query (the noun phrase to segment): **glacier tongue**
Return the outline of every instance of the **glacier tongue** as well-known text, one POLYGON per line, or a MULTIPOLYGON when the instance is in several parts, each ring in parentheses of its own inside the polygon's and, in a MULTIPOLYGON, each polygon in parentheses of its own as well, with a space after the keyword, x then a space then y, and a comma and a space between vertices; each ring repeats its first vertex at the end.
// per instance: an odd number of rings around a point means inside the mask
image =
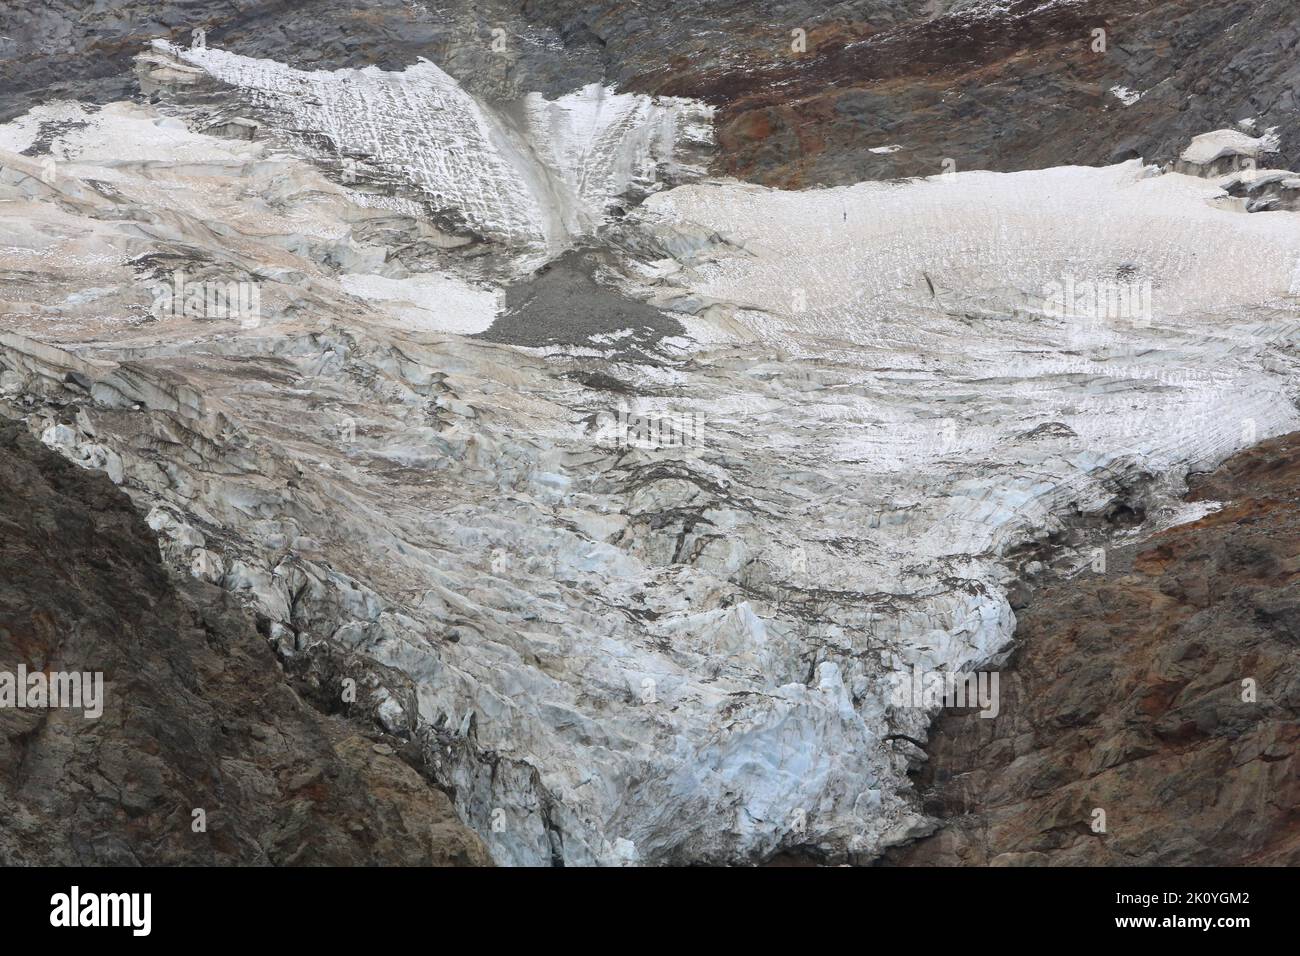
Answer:
POLYGON ((370 67, 361 70, 301 71, 272 60, 252 58, 213 48, 183 48, 158 40, 142 65, 165 81, 169 62, 200 68, 276 118, 275 126, 329 142, 338 155, 399 188, 411 188, 436 211, 454 213, 475 233, 518 247, 538 247, 551 256, 592 234, 627 193, 636 199, 663 186, 702 176, 712 141, 711 108, 695 101, 617 93, 594 84, 551 101, 532 93, 521 102, 492 104, 477 100, 434 63, 424 60, 397 73, 370 67))
MULTIPOLYGON (((150 108, 116 103, 90 113, 59 107, 0 128, 0 148, 26 149, 46 114, 68 121, 50 169, 24 155, 0 154, 5 328, 0 336, 0 408, 82 466, 102 469, 138 501, 172 566, 235 591, 260 615, 286 666, 319 694, 337 700, 344 679, 359 687, 349 713, 407 740, 502 863, 740 862, 796 847, 863 859, 927 826, 908 790, 909 738, 924 738, 930 714, 890 703, 890 675, 975 666, 1004 650, 1015 621, 1002 589, 1029 565, 1023 549, 1069 538, 1067 524, 1122 504, 1159 504, 1141 486, 1296 426, 1298 215, 1247 216, 1216 207, 1213 184, 1127 165, 789 193, 718 182, 660 192, 620 226, 645 257, 622 262, 630 288, 679 314, 692 335, 656 365, 620 364, 520 349, 448 333, 480 326, 496 305, 492 293, 438 278, 383 275, 394 214, 367 206, 308 163, 259 143, 200 136, 150 108), (258 283, 260 323, 148 312, 155 271, 258 283), (1053 284, 1115 281, 1151 282, 1152 313, 1138 321, 1084 321, 1045 309, 1053 284), (702 415, 701 439, 681 447, 641 448, 599 429, 627 405, 645 416, 702 415)), ((468 152, 501 133, 487 113, 423 65, 403 74, 305 74, 299 95, 294 72, 197 50, 187 56, 266 94, 300 125, 323 123, 331 137, 390 137, 382 162, 527 252, 546 240, 544 205, 507 148, 471 167, 468 152), (453 139, 462 151, 416 161, 401 135, 453 139), (372 110, 370 130, 346 111, 372 110)), ((530 134, 538 168, 578 163, 592 178, 545 175, 575 216, 644 176, 677 119, 590 88, 551 104, 529 99, 508 122, 530 134)))

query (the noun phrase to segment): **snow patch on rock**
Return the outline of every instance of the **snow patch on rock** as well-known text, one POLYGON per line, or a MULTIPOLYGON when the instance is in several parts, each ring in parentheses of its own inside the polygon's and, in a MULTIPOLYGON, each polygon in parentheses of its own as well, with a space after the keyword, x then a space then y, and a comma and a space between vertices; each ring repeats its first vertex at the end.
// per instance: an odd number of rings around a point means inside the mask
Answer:
POLYGON ((1122 85, 1117 85, 1109 90, 1110 93, 1120 100, 1124 106, 1131 106, 1138 102, 1144 94, 1141 92, 1132 90, 1122 85))

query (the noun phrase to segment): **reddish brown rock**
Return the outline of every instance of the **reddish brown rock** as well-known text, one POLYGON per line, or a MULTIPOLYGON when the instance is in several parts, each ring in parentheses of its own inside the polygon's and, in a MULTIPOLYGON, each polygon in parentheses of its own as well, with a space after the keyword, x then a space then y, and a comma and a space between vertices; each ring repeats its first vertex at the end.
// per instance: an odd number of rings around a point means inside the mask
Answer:
POLYGON ((1300 733, 1300 508, 1300 440, 1300 433, 1261 444, 1193 483, 1192 498, 1229 502, 1223 509, 1196 522, 1155 535, 1100 576, 1090 574, 1041 589, 1019 619, 1015 657, 1001 672, 1001 713, 993 719, 951 714, 937 721, 917 783, 928 811, 945 819, 938 833, 889 855, 888 862, 905 865, 1183 865, 1294 865, 1300 862, 1300 779, 1296 754, 1300 733), (1105 832, 1094 832, 1097 809, 1105 812, 1105 832))
MULTIPOLYGON (((741 52, 720 64, 707 57, 676 57, 630 80, 634 89, 704 98, 718 107, 719 171, 771 185, 794 187, 940 174, 948 169, 1005 171, 1065 165, 1102 165, 1140 156, 1151 162, 1173 162, 1193 135, 1257 117, 1260 128, 1291 129, 1296 108, 1296 46, 1300 41, 1300 9, 1285 0, 1237 0, 1209 5, 1186 0, 1078 0, 1072 3, 1015 0, 993 14, 926 18, 930 6, 915 5, 907 17, 873 17, 867 5, 837 6, 835 21, 791 23, 810 27, 805 54, 776 41, 771 24, 755 23, 750 37, 728 41, 741 52), (1112 89, 1143 94, 1127 106, 1112 89), (769 36, 767 50, 756 52, 762 34, 769 36), (896 145, 903 148, 886 154, 869 150, 896 145), (1097 30, 1105 30, 1105 49, 1097 43, 1097 30)), ((1283 132, 1281 166, 1297 155, 1294 134, 1283 132)))

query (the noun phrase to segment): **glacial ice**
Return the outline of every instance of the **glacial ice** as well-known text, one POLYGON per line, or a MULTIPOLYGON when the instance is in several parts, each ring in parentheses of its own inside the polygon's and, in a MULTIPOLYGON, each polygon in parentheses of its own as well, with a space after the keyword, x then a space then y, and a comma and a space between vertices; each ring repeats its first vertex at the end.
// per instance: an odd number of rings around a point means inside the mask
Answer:
MULTIPOLYGON (((659 367, 609 362, 606 372, 639 398, 585 385, 573 375, 591 363, 454 335, 487 322, 494 295, 456 278, 380 274, 388 250, 366 227, 401 215, 372 207, 301 159, 266 145, 180 130, 151 108, 115 103, 93 113, 57 107, 85 124, 61 134, 57 178, 17 152, 35 135, 33 115, 0 128, 0 309, 0 407, 84 467, 107 468, 141 507, 175 568, 219 581, 264 616, 285 664, 329 691, 349 676, 363 689, 357 711, 424 749, 426 765, 503 864, 737 862, 810 845, 833 859, 863 859, 930 826, 908 790, 909 737, 924 739, 930 714, 891 705, 889 674, 996 664, 1015 626, 1004 588, 1030 565, 1021 551, 1121 502, 1160 509, 1187 469, 1213 463, 1249 442, 1300 427, 1295 405, 1300 219, 1287 211, 1247 217, 1218 206, 1216 183, 1129 164, 1009 174, 977 173, 795 193, 714 180, 656 192, 620 224, 624 288, 679 315, 689 333, 659 367), (260 284, 260 325, 148 316, 148 273, 161 250, 203 274, 235 274, 260 284), (703 442, 662 450, 600 440, 591 422, 629 405, 639 415, 701 414, 703 442), (1150 315, 1054 314, 1053 288, 1107 288, 1149 282, 1150 315)), ((625 185, 647 178, 646 158, 692 122, 670 108, 589 89, 552 103, 529 99, 509 128, 432 66, 310 75, 209 50, 178 55, 284 110, 287 125, 325 132, 519 250, 571 241, 625 185), (448 148, 418 152, 390 138, 399 119, 448 148), (590 171, 550 177, 539 192, 537 168, 590 171)))
POLYGON ((270 60, 255 59, 212 48, 183 49, 159 40, 154 53, 199 68, 234 88, 277 120, 276 127, 326 138, 341 159, 414 189, 439 211, 455 211, 473 231, 519 246, 537 245, 552 255, 593 232, 627 191, 650 192, 663 184, 704 175, 696 157, 711 144, 711 108, 690 100, 621 94, 594 84, 551 101, 532 93, 521 103, 490 104, 479 101, 427 59, 397 73, 378 70, 299 71, 270 60))
POLYGON ((1255 137, 1235 129, 1222 129, 1198 135, 1180 155, 1180 159, 1185 163, 1206 167, 1221 159, 1233 156, 1241 156, 1256 159, 1265 154, 1276 151, 1279 141, 1275 130, 1270 130, 1262 136, 1255 137))

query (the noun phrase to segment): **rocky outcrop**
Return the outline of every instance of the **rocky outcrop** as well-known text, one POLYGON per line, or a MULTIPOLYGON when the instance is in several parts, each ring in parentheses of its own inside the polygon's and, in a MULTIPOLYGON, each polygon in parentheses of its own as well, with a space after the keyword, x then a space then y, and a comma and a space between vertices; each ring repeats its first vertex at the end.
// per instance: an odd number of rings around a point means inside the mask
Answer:
POLYGON ((1111 552, 1108 570, 1043 587, 1019 616, 1015 655, 1001 674, 1001 710, 995 720, 951 713, 936 722, 918 779, 927 811, 943 819, 938 833, 887 856, 901 865, 1295 865, 1300 862, 1300 780, 1297 752, 1300 741, 1300 512, 1300 434, 1291 434, 1240 453, 1211 474, 1192 479, 1191 501, 1224 501, 1222 508, 1196 521, 1164 531, 1126 551, 1111 552))
POLYGON ((1300 174, 1290 170, 1266 168, 1264 164, 1276 150, 1278 141, 1274 132, 1255 137, 1238 130, 1216 130, 1196 137, 1174 165, 1174 170, 1187 175, 1216 180, 1229 196, 1242 200, 1241 206, 1247 212, 1300 211, 1300 174))
POLYGON ((1256 172, 1252 171, 1229 177, 1224 187, 1229 195, 1243 199, 1246 212, 1300 211, 1300 174, 1287 170, 1263 170, 1256 172))
POLYGON ((481 840, 458 821, 449 799, 400 758, 393 739, 318 711, 295 692, 263 635, 229 594, 209 584, 171 577, 161 563, 156 539, 128 499, 106 476, 75 466, 28 437, 23 427, 0 420, 0 670, 103 674, 102 714, 88 717, 83 709, 0 706, 0 859, 5 865, 234 864, 484 864, 490 862, 481 840))
POLYGON ((1180 155, 1174 167, 1176 172, 1207 178, 1213 178, 1245 170, 1255 170, 1259 168, 1261 159, 1277 149, 1275 137, 1255 137, 1238 130, 1223 129, 1202 134, 1194 138, 1191 143, 1180 155))
POLYGON ((906 16, 895 23, 877 18, 867 4, 833 8, 843 19, 800 18, 791 11, 781 32, 762 28, 769 42, 763 54, 721 67, 680 55, 631 83, 636 88, 703 98, 718 107, 717 132, 726 171, 738 176, 790 187, 931 175, 947 170, 1040 168, 1071 164, 1098 165, 1137 157, 1172 163, 1192 136, 1246 119, 1282 130, 1281 165, 1295 168, 1299 144, 1294 135, 1300 11, 1290 0, 1251 0, 1206 4, 1191 0, 975 0, 911 5, 906 16), (806 53, 792 49, 791 28, 806 29, 806 53))

